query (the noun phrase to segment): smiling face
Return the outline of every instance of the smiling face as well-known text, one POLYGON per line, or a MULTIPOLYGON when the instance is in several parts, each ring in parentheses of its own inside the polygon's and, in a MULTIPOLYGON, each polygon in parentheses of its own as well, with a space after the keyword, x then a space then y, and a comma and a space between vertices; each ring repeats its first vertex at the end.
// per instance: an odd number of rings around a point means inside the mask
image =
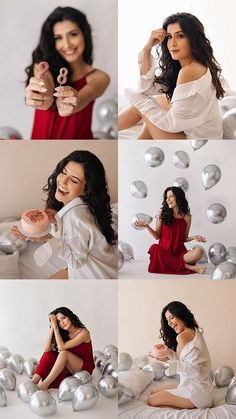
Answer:
POLYGON ((63 315, 64 314, 58 313, 56 316, 58 323, 59 327, 64 330, 68 331, 69 329, 72 325, 70 318, 63 315))
POLYGON ((177 207, 177 203, 176 198, 172 190, 168 190, 170 191, 167 191, 166 198, 166 202, 168 206, 168 207, 173 209, 173 208, 177 207))
POLYGON ((55 47, 58 52, 67 62, 71 64, 83 61, 83 55, 85 48, 85 43, 83 34, 77 24, 69 20, 64 20, 64 21, 56 23, 53 28, 53 32, 55 41, 55 47))
POLYGON ((192 60, 192 55, 190 43, 189 39, 183 32, 178 22, 171 24, 168 25, 167 30, 167 46, 173 60, 177 60, 181 61, 192 60))
POLYGON ((185 323, 183 321, 176 317, 171 313, 167 310, 165 314, 166 319, 168 323, 169 327, 173 328, 177 335, 178 334, 182 332, 186 329, 185 323))
POLYGON ((70 161, 62 170, 62 171, 57 177, 57 187, 55 197, 57 201, 61 202, 65 205, 71 201, 75 198, 83 195, 85 187, 85 179, 84 170, 82 165, 74 161, 70 161))

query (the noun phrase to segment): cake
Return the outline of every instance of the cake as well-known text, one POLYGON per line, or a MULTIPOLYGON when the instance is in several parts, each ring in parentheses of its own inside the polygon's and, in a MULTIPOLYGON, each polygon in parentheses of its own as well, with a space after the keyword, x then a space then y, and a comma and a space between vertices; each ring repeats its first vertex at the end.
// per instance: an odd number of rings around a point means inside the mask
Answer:
POLYGON ((25 233, 30 234, 37 234, 42 233, 47 230, 49 221, 47 213, 43 210, 34 209, 31 209, 24 211, 21 218, 21 223, 22 229, 25 233))

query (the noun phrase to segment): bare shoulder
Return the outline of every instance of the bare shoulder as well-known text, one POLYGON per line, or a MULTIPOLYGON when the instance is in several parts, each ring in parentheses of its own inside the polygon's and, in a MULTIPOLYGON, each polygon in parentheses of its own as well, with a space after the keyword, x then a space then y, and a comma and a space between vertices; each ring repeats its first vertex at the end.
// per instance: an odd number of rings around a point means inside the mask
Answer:
POLYGON ((94 69, 94 71, 90 72, 91 73, 87 75, 86 79, 88 83, 92 82, 98 82, 107 86, 110 82, 110 78, 108 74, 103 71, 98 69, 94 69))
POLYGON ((188 215, 187 213, 184 217, 184 219, 187 223, 188 225, 190 223, 192 218, 191 216, 192 215, 188 213, 188 215))
POLYGON ((81 329, 81 330, 78 336, 83 336, 84 338, 84 342, 89 342, 90 340, 90 335, 89 331, 85 328, 81 329))
POLYGON ((200 79, 206 72, 207 71, 206 67, 202 66, 201 64, 195 63, 191 63, 191 64, 184 66, 179 72, 177 81, 177 85, 182 84, 196 80, 200 79))
POLYGON ((188 330, 184 330, 184 331, 178 334, 176 338, 177 341, 179 345, 183 347, 184 346, 188 343, 192 341, 194 337, 195 333, 193 329, 193 331, 188 330))

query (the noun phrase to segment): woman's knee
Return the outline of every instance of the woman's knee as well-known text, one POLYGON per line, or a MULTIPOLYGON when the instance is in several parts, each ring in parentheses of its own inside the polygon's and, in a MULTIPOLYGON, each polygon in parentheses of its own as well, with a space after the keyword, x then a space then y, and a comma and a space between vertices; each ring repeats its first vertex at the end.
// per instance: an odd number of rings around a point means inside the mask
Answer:
POLYGON ((195 251, 196 256, 197 260, 199 260, 203 257, 204 251, 202 248, 198 247, 194 249, 195 251))

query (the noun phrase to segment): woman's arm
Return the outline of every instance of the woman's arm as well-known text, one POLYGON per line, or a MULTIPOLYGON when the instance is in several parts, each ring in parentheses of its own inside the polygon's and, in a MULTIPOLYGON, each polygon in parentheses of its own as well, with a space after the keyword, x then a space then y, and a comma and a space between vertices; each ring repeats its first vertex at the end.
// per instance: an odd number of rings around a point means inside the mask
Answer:
POLYGON ((200 235, 189 236, 189 234, 191 223, 191 216, 190 214, 186 214, 184 218, 187 224, 185 235, 185 242, 189 242, 194 240, 198 242, 206 242, 206 238, 200 235))
POLYGON ((142 60, 140 63, 140 75, 146 75, 150 69, 152 61, 151 58, 151 51, 154 46, 160 43, 162 43, 166 36, 166 34, 165 30, 163 28, 152 31, 150 36, 142 51, 142 60))
POLYGON ((26 88, 26 101, 27 105, 34 107, 36 109, 43 110, 47 110, 51 107, 54 102, 55 98, 54 98, 53 94, 55 87, 53 78, 51 72, 47 71, 44 78, 42 78, 42 70, 40 70, 40 64, 34 64, 34 77, 31 77, 28 85, 26 88))
POLYGON ((144 222, 140 221, 136 221, 135 224, 138 227, 145 227, 147 230, 156 240, 160 238, 161 228, 161 220, 160 215, 161 217, 161 210, 156 217, 156 225, 155 229, 151 228, 148 224, 144 224, 144 222))

